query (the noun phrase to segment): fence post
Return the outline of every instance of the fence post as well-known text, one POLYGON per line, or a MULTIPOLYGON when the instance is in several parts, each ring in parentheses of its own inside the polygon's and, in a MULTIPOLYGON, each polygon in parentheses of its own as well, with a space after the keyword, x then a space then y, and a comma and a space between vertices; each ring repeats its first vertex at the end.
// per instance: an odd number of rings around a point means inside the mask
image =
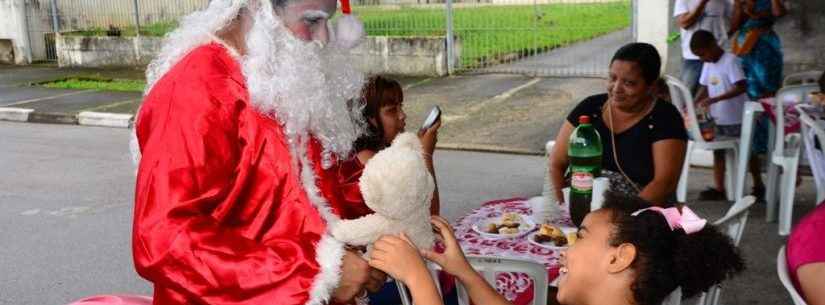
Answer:
POLYGON ((141 29, 140 21, 140 14, 138 0, 133 0, 135 17, 136 31, 136 35, 139 36, 140 36, 140 27, 141 29))
POLYGON ((57 0, 52 0, 50 1, 51 5, 52 20, 53 26, 53 31, 56 36, 58 32, 59 34, 60 29, 59 24, 58 13, 57 4, 57 0))
POLYGON ((455 61, 454 54, 453 17, 452 4, 452 0, 446 0, 446 37, 447 65, 447 69, 448 75, 452 75, 455 66, 454 59, 455 61))
POLYGON ((631 13, 631 29, 632 41, 634 42, 638 41, 638 27, 637 23, 638 13, 638 5, 637 0, 631 0, 631 6, 632 4, 631 13))

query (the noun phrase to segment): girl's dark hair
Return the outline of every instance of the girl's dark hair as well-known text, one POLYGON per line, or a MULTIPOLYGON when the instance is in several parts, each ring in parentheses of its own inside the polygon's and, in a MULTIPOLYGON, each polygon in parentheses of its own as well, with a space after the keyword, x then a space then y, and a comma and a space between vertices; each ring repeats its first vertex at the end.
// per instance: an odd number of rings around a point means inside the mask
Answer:
POLYGON ((825 93, 825 72, 823 72, 818 81, 820 92, 821 93, 825 93))
POLYGON ((403 93, 400 84, 394 80, 380 76, 374 76, 369 78, 362 89, 360 101, 362 109, 362 114, 367 123, 367 132, 355 141, 354 148, 356 152, 363 150, 370 150, 377 151, 385 147, 384 138, 383 126, 379 117, 381 107, 391 105, 396 105, 403 102, 403 93), (373 125, 371 121, 376 122, 373 125))
POLYGON ((661 58, 655 47, 647 43, 630 43, 620 48, 614 55, 610 62, 611 66, 614 61, 619 60, 633 62, 639 65, 644 79, 649 85, 654 83, 659 77, 661 69, 661 58))
POLYGON ((681 287, 684 299, 689 298, 723 281, 744 270, 745 266, 743 259, 731 239, 709 224, 700 231, 688 235, 681 229, 671 230, 662 214, 651 210, 645 211, 635 216, 630 215, 636 211, 653 205, 640 198, 615 192, 607 192, 603 207, 610 212, 610 220, 615 227, 608 242, 614 247, 626 243, 635 245, 637 255, 631 266, 638 275, 630 288, 638 305, 659 305, 676 287, 681 287))

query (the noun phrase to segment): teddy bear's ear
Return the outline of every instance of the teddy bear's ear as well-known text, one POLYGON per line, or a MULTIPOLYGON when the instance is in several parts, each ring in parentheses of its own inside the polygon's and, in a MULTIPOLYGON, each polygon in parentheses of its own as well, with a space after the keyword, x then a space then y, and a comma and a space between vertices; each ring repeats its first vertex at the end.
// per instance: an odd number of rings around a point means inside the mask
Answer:
POLYGON ((405 132, 398 135, 393 141, 391 147, 403 147, 415 150, 420 151, 422 150, 422 146, 420 141, 418 137, 413 133, 409 132, 405 132))

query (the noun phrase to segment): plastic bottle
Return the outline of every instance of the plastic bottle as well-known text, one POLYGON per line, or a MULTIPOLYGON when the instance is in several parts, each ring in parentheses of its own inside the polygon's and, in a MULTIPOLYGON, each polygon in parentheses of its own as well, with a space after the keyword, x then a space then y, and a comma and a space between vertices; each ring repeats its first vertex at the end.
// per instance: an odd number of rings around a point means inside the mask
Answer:
POLYGON ((583 219, 590 210, 594 180, 601 174, 602 154, 602 142, 599 134, 592 125, 588 116, 579 116, 579 125, 574 130, 569 138, 568 155, 570 161, 571 185, 569 208, 572 221, 576 226, 580 226, 583 219))

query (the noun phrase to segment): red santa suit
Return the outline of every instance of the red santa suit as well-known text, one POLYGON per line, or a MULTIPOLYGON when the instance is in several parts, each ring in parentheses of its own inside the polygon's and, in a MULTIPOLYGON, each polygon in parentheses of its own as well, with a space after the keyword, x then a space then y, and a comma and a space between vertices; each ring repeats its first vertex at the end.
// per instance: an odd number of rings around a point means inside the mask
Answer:
POLYGON ((321 145, 313 140, 299 150, 291 149, 277 119, 260 113, 252 106, 238 60, 222 44, 212 43, 193 49, 156 83, 144 100, 135 128, 142 155, 137 178, 133 234, 133 253, 136 270, 141 276, 154 283, 154 304, 319 304, 327 300, 338 283, 343 246, 326 234, 328 223, 337 220, 341 198, 336 166, 324 170, 321 166, 321 145), (311 176, 300 168, 308 162, 313 166, 311 176), (305 151, 305 156, 296 156, 294 151, 305 151))

